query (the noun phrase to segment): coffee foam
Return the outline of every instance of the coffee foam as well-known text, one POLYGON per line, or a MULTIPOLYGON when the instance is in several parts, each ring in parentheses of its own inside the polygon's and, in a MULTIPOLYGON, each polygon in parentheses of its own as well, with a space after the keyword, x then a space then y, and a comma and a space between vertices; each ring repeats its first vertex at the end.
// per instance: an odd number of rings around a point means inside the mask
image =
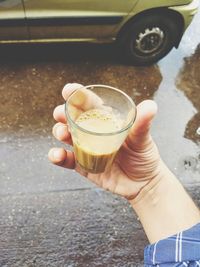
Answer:
POLYGON ((118 150, 126 136, 126 131, 119 132, 123 126, 123 121, 121 118, 121 114, 116 110, 114 110, 110 107, 107 107, 99 109, 92 109, 82 113, 75 122, 79 126, 85 130, 77 129, 79 128, 74 129, 74 133, 72 135, 74 145, 75 144, 81 149, 90 154, 99 156, 100 155, 105 155, 110 154, 118 150), (84 130, 90 131, 86 133, 84 130), (115 132, 118 132, 116 135, 115 132))
POLYGON ((115 132, 120 130, 122 125, 122 121, 120 118, 120 114, 115 111, 115 115, 111 108, 108 109, 92 109, 82 113, 78 118, 76 121, 77 124, 84 129, 95 133, 110 133, 115 132))

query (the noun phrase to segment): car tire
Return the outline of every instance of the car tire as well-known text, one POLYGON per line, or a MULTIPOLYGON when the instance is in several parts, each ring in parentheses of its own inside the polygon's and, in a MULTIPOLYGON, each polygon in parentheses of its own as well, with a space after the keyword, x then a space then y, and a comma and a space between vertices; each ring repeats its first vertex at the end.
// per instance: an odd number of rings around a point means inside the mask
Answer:
POLYGON ((120 39, 121 46, 125 54, 126 58, 131 64, 143 66, 152 64, 158 61, 170 52, 170 51, 174 46, 176 41, 180 34, 179 27, 175 21, 172 16, 152 14, 147 14, 140 17, 131 24, 123 33, 120 39))

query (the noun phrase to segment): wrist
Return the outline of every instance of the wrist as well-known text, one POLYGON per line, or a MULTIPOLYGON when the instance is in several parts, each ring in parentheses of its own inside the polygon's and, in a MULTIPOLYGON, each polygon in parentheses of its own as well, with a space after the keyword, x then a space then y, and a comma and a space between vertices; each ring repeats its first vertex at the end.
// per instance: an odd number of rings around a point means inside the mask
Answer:
POLYGON ((162 165, 159 174, 141 189, 138 195, 132 200, 130 200, 130 203, 137 214, 151 243, 153 243, 161 239, 168 237, 181 231, 189 228, 200 221, 200 214, 198 209, 181 184, 166 166, 162 162, 162 165))
POLYGON ((131 204, 136 202, 143 198, 145 194, 147 194, 159 181, 165 177, 167 172, 169 172, 169 171, 166 166, 162 161, 161 158, 158 163, 155 165, 157 165, 154 169, 154 171, 148 174, 148 176, 143 178, 138 181, 136 186, 137 188, 137 194, 133 195, 130 195, 127 199, 130 203, 131 204))

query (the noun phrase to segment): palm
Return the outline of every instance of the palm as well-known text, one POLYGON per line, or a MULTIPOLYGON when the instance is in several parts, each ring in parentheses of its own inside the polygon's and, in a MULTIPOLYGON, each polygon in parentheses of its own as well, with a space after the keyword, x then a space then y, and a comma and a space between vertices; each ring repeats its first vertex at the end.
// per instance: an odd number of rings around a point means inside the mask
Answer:
MULTIPOLYGON (((81 169, 77 168, 77 171, 102 188, 112 192, 123 196, 127 198, 134 198, 137 194, 140 189, 150 180, 155 176, 158 168, 159 162, 159 155, 156 147, 152 140, 145 149, 140 149, 139 152, 135 150, 130 146, 128 138, 124 143, 119 152, 113 164, 111 169, 107 172, 100 174, 85 173, 81 169), (151 172, 153 168, 154 172, 151 172)), ((138 149, 138 143, 137 146, 138 149)))

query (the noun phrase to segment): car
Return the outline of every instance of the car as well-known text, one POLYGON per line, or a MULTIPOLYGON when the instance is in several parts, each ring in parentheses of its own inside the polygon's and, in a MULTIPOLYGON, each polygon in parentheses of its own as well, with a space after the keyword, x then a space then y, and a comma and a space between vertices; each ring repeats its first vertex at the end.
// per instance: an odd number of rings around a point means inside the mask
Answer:
POLYGON ((168 54, 173 47, 178 47, 183 35, 193 18, 198 9, 199 0, 101 0, 0 0, 0 43, 37 42, 50 42, 83 41, 101 43, 110 43, 114 42, 118 44, 120 48, 120 54, 127 59, 134 65, 148 65, 156 62, 168 54))

